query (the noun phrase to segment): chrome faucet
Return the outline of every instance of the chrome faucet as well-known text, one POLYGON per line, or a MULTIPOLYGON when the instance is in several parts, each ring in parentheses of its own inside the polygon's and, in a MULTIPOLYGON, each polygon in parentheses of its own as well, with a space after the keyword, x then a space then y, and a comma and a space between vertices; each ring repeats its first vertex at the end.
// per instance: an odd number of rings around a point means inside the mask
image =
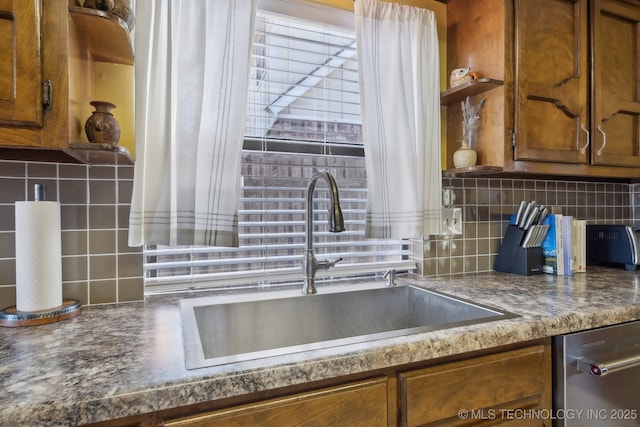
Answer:
POLYGON ((344 220, 339 201, 338 187, 333 176, 327 170, 322 170, 314 173, 308 182, 305 202, 306 206, 305 220, 306 234, 305 240, 306 246, 305 253, 302 260, 302 268, 304 277, 304 281, 302 290, 303 294, 315 294, 317 291, 315 285, 315 275, 318 270, 328 270, 343 259, 341 258, 334 260, 317 260, 314 255, 313 250, 313 193, 315 188, 316 182, 319 178, 324 178, 329 187, 331 206, 329 209, 329 232, 341 232, 345 230, 344 225, 344 220))
POLYGON ((387 279, 387 285, 390 287, 396 286, 396 280, 395 282, 396 276, 396 270, 394 269, 389 269, 383 274, 383 278, 387 279))

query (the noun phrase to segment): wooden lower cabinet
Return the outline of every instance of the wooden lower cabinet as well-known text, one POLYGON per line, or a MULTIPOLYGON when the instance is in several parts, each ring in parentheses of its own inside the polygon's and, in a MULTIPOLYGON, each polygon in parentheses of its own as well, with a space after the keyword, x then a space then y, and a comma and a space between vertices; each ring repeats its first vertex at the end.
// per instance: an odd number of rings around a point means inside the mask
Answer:
POLYGON ((550 339, 537 341, 428 361, 324 381, 321 385, 316 383, 313 389, 305 389, 304 385, 295 386, 289 392, 284 389, 231 398, 226 401, 213 401, 190 406, 163 410, 155 413, 95 424, 94 427, 150 426, 154 425, 172 427, 293 426, 347 426, 351 427, 402 426, 551 426, 551 348, 550 339))
POLYGON ((162 425, 169 427, 205 427, 260 426, 264 427, 301 426, 319 426, 382 427, 387 425, 387 377, 374 379, 275 399, 185 417, 173 420, 165 420, 162 425))
POLYGON ((400 395, 400 425, 405 426, 434 425, 460 426, 465 425, 497 425, 540 426, 549 424, 551 404, 550 379, 551 371, 549 346, 539 345, 529 347, 401 373, 399 389, 400 395))

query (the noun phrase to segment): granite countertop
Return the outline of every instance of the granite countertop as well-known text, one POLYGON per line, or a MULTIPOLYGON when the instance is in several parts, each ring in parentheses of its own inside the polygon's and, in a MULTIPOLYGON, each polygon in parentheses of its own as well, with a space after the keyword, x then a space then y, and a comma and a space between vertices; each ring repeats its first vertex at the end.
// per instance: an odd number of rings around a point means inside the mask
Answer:
POLYGON ((519 316, 514 318, 345 346, 193 370, 185 368, 178 297, 152 297, 145 302, 85 307, 81 315, 58 323, 24 328, 0 328, 0 425, 75 425, 112 419, 302 383, 552 336, 640 319, 640 274, 622 269, 591 268, 589 272, 572 277, 543 275, 527 277, 500 273, 483 273, 411 281, 420 286, 511 312, 519 316))

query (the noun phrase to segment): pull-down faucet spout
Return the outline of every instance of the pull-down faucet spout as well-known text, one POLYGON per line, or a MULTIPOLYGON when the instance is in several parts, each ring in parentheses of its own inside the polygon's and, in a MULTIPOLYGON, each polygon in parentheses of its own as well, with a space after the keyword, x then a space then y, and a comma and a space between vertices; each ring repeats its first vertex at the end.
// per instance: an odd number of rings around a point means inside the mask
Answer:
POLYGON ((317 180, 322 177, 328 183, 331 202, 329 210, 329 231, 334 232, 341 232, 345 230, 343 214, 339 202, 339 196, 337 184, 333 176, 327 170, 323 170, 314 173, 308 182, 305 203, 305 222, 306 232, 305 241, 306 247, 302 262, 304 281, 302 290, 303 294, 315 294, 317 291, 315 285, 315 275, 318 270, 327 270, 333 267, 337 263, 343 259, 341 258, 331 261, 327 260, 318 261, 315 257, 313 251, 313 194, 317 180))

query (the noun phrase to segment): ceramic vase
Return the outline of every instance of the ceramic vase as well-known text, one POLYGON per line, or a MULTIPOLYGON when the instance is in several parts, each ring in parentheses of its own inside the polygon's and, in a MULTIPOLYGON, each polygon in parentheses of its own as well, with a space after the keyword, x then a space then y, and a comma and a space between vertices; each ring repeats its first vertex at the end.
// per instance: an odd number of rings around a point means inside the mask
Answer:
POLYGON ((454 152, 453 157, 454 168, 463 168, 475 165, 477 160, 477 153, 471 148, 466 140, 461 140, 461 145, 459 149, 454 152))
POLYGON ((89 103, 96 109, 85 123, 85 132, 90 143, 104 143, 113 145, 117 145, 120 135, 120 128, 119 124, 111 112, 116 106, 110 102, 100 101, 93 101, 89 103))

